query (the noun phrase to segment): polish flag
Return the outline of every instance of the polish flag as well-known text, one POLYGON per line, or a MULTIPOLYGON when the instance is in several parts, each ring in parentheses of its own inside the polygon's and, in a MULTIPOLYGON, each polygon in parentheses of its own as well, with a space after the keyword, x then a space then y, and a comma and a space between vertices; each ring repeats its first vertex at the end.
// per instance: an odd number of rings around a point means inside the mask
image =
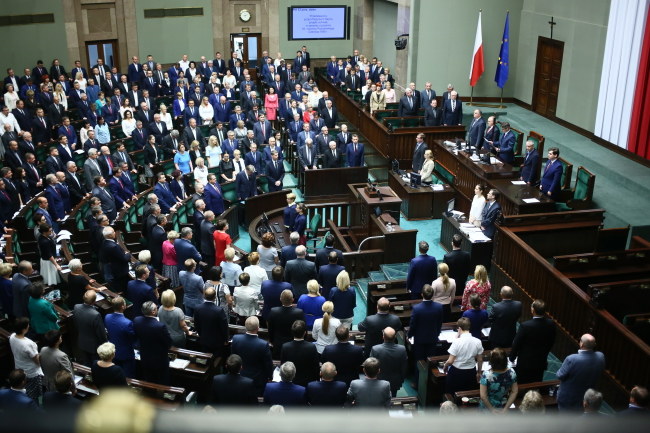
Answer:
POLYGON ((470 74, 469 76, 470 80, 470 86, 474 87, 483 73, 484 71, 483 51, 482 36, 481 13, 479 11, 479 15, 475 40, 472 60, 470 74))

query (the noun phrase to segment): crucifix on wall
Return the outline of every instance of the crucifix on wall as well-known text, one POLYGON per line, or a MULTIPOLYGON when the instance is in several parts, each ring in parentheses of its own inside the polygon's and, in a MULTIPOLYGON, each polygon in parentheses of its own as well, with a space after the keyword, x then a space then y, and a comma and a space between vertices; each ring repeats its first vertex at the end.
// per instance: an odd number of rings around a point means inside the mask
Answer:
POLYGON ((549 26, 550 24, 551 30, 550 39, 553 39, 553 29, 557 22, 554 22, 554 17, 551 17, 551 21, 548 22, 549 26))

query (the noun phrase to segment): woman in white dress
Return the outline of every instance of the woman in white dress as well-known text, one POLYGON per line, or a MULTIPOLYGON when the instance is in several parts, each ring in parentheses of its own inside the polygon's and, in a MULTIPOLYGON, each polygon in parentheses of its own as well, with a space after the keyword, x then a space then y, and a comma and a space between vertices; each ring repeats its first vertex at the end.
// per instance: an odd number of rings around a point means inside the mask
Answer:
POLYGON ((79 83, 79 89, 85 92, 87 83, 86 79, 83 76, 82 72, 77 72, 77 74, 75 76, 75 82, 79 83))
POLYGON ((235 88, 236 84, 237 84, 236 79, 231 73, 230 69, 226 70, 226 74, 223 79, 223 82, 224 86, 227 85, 231 88, 235 88))
POLYGON ((171 131, 173 128, 173 123, 171 115, 167 110, 167 106, 165 104, 161 104, 159 108, 160 108, 160 117, 162 122, 166 124, 168 131, 171 131))
POLYGON ((208 168, 206 167, 204 162, 204 158, 198 156, 195 161, 196 165, 193 172, 195 182, 200 182, 203 186, 207 185, 208 168))
POLYGON ((55 86, 55 88, 53 96, 57 96, 59 99, 60 104, 64 106, 64 110, 68 111, 68 102, 67 97, 65 93, 61 84, 57 83, 55 86))
POLYGON ((268 280, 267 272, 264 268, 259 265, 260 256, 258 252, 253 252, 249 254, 248 258, 250 265, 244 268, 244 273, 249 274, 250 278, 249 286, 259 291, 261 290, 261 286, 263 281, 268 280))
POLYGON ((132 111, 130 110, 126 110, 125 115, 121 123, 122 129, 126 137, 131 137, 131 135, 133 131, 136 127, 136 122, 134 118, 133 119, 132 111))
POLYGON ((284 60, 282 57, 282 53, 278 52, 275 59, 274 60, 274 65, 276 69, 277 71, 277 69, 284 60))
POLYGON ((308 93, 308 103, 312 105, 313 107, 317 107, 320 99, 322 98, 322 93, 315 84, 312 88, 312 91, 308 93))
POLYGON ((210 168, 219 166, 221 159, 222 151, 217 138, 215 135, 209 137, 208 141, 208 145, 206 147, 206 156, 208 159, 208 167, 210 168))
POLYGON ((214 109, 209 102, 208 97, 203 97, 201 103, 199 107, 199 114, 203 125, 209 125, 212 123, 214 116, 214 109))
POLYGON ((322 354, 326 346, 330 345, 337 344, 337 339, 335 333, 337 327, 341 324, 340 320, 332 316, 334 309, 334 305, 331 301, 327 301, 322 305, 323 317, 315 320, 313 325, 312 334, 315 341, 316 347, 319 354, 322 354))
POLYGON ((473 198, 471 207, 469 215, 469 222, 473 224, 479 228, 481 224, 481 218, 483 209, 485 205, 486 200, 483 194, 484 192, 484 187, 479 184, 474 188, 475 195, 473 198))
POLYGON ((19 98, 18 94, 15 90, 13 85, 11 84, 7 84, 6 87, 6 92, 4 95, 4 101, 5 105, 10 111, 16 108, 16 103, 19 98))
POLYGON ((432 150, 428 149, 424 152, 424 162, 422 168, 420 172, 422 184, 426 185, 430 185, 433 180, 432 174, 435 166, 432 150))

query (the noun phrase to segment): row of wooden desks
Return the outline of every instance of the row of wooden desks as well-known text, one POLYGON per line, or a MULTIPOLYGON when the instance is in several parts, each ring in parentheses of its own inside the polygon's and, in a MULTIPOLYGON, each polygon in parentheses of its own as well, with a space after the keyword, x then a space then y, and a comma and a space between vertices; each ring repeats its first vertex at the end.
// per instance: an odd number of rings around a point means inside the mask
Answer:
POLYGON ((451 185, 446 184, 436 186, 440 189, 434 189, 430 186, 411 187, 410 183, 394 172, 390 171, 388 177, 389 186, 397 195, 403 199, 401 206, 401 211, 407 219, 422 219, 435 218, 446 210, 447 202, 454 197, 454 190, 451 185))

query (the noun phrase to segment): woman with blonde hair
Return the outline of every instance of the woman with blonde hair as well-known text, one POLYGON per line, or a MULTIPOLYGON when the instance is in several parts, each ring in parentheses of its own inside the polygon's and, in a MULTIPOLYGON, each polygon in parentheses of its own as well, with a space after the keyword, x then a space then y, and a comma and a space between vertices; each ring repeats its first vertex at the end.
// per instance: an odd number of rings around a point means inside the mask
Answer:
POLYGON ((210 103, 208 97, 204 96, 200 105, 199 106, 199 115, 201 119, 201 124, 205 125, 209 125, 212 123, 214 116, 214 109, 210 103))
POLYGON ((351 286, 350 278, 348 272, 344 270, 339 273, 336 279, 336 287, 330 291, 329 300, 333 302, 335 307, 334 313, 334 317, 340 320, 342 324, 351 329, 354 315, 354 309, 356 306, 356 293, 354 287, 351 286))
POLYGON ((185 315, 181 309, 175 306, 176 302, 176 296, 173 290, 169 289, 163 292, 161 296, 161 308, 158 309, 158 318, 160 322, 166 325, 171 337, 173 346, 181 348, 184 348, 186 344, 186 336, 192 335, 185 319, 185 315))
POLYGON ((194 178, 195 181, 200 183, 204 186, 206 186, 208 182, 207 178, 208 174, 208 169, 205 165, 203 157, 197 157, 195 161, 196 165, 193 172, 194 178))
POLYGON ((266 271, 263 267, 259 265, 260 259, 260 254, 257 252, 253 252, 248 255, 248 260, 250 265, 244 268, 244 273, 248 273, 250 277, 249 285, 257 291, 261 291, 261 286, 264 281, 268 280, 268 276, 266 271))
POLYGON ((161 122, 165 123, 169 132, 173 129, 173 123, 171 114, 167 111, 167 107, 164 103, 159 105, 160 112, 160 116, 161 122))
POLYGON ((57 96, 59 99, 59 103, 63 106, 65 111, 69 110, 68 109, 68 103, 67 96, 64 91, 62 85, 58 82, 55 86, 53 96, 57 96))
POLYGON ((433 301, 442 304, 443 308, 443 321, 446 322, 450 320, 451 306, 455 295, 456 285, 456 281, 448 276, 449 268, 446 263, 440 263, 438 266, 439 278, 433 281, 431 285, 434 292, 433 297, 433 301))
POLYGON ((121 367, 113 363, 113 360, 115 356, 115 344, 108 342, 101 344, 97 349, 99 360, 93 362, 91 368, 91 373, 94 385, 101 391, 106 388, 119 387, 123 387, 127 386, 126 377, 121 367))
POLYGON ((461 310, 465 311, 471 308, 469 300, 470 295, 474 293, 478 294, 481 300, 481 309, 486 309, 489 301, 489 296, 491 288, 491 285, 489 281, 486 268, 482 265, 477 265, 474 274, 474 279, 467 282, 462 298, 461 310))
POLYGON ((388 103, 393 103, 397 102, 396 93, 394 89, 392 89, 390 82, 386 82, 385 84, 385 88, 383 92, 385 96, 385 102, 388 103))
POLYGON ((323 317, 315 320, 313 326, 312 335, 315 341, 316 347, 319 354, 322 354, 326 346, 335 344, 337 343, 336 332, 337 327, 341 324, 340 320, 332 316, 334 309, 334 305, 330 300, 322 304, 323 317))
POLYGON ((216 136, 213 135, 209 137, 207 146, 206 147, 206 156, 208 160, 208 167, 211 168, 219 166, 221 159, 222 151, 216 136))
POLYGON ((311 330, 316 319, 323 317, 322 305, 327 301, 323 296, 320 295, 320 286, 316 280, 309 280, 307 283, 307 293, 300 296, 297 303, 297 307, 303 310, 307 329, 311 330))
POLYGON ((421 171, 420 170, 421 180, 422 184, 426 185, 430 185, 433 181, 433 177, 432 175, 435 165, 432 151, 428 148, 424 153, 424 160, 421 171))

